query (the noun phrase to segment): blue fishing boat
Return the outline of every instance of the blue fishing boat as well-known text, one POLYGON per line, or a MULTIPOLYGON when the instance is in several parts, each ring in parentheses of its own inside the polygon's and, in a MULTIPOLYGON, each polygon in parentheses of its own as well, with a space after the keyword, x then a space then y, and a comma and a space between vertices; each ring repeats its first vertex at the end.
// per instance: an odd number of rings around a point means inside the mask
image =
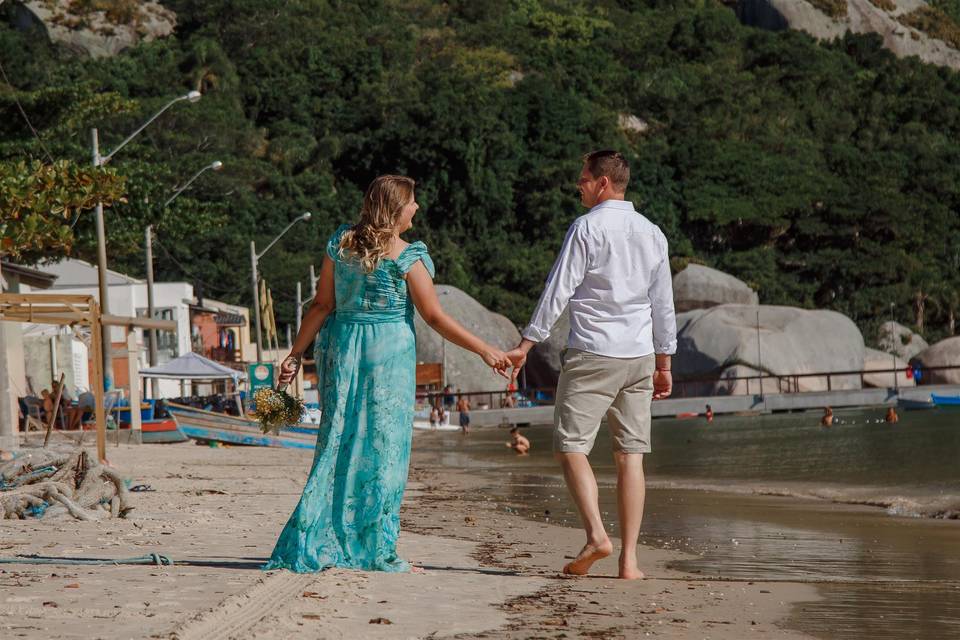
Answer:
POLYGON ((207 442, 211 441, 236 445, 315 449, 317 434, 316 430, 304 429, 298 426, 296 431, 284 427, 279 434, 263 434, 258 422, 242 417, 212 412, 170 402, 167 406, 170 415, 174 417, 180 430, 190 439, 207 442))
POLYGON ((168 418, 151 420, 144 420, 141 424, 141 436, 143 444, 164 443, 172 443, 185 442, 189 439, 178 426, 176 420, 172 417, 168 418))
POLYGON ((960 407, 960 395, 956 396, 950 396, 931 394, 932 403, 939 407, 947 406, 960 407))

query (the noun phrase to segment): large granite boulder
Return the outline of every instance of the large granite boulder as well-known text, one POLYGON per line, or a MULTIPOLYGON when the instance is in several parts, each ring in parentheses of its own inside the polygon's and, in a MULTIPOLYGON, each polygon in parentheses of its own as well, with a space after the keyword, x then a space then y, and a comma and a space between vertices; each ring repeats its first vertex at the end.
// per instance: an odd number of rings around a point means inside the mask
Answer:
POLYGON ((96 3, 81 3, 70 0, 27 0, 23 2, 13 2, 13 25, 24 30, 39 26, 44 30, 50 40, 77 54, 97 58, 113 56, 142 42, 170 35, 176 26, 176 13, 154 1, 118 3, 101 9, 96 3))
POLYGON ((864 371, 896 369, 896 373, 884 373, 864 374, 863 381, 865 387, 891 388, 896 387, 911 387, 916 385, 913 377, 907 378, 906 371, 908 365, 907 361, 890 353, 870 348, 865 348, 864 371))
POLYGON ((690 264, 673 277, 673 286, 675 310, 679 313, 697 309, 704 309, 723 304, 735 304, 758 305, 758 295, 747 284, 733 276, 712 268, 697 264, 690 264))
POLYGON ((903 325, 892 321, 888 321, 880 325, 878 332, 878 344, 881 350, 893 353, 907 361, 926 349, 930 346, 922 337, 903 325))
POLYGON ((960 51, 941 40, 931 36, 922 25, 937 19, 931 14, 924 16, 923 12, 930 12, 929 3, 922 0, 897 0, 893 2, 881 2, 877 0, 838 0, 828 3, 815 3, 808 0, 737 0, 736 11, 742 23, 771 30, 795 29, 804 31, 819 39, 830 40, 841 37, 848 31, 855 33, 877 33, 883 40, 884 46, 899 57, 917 56, 925 62, 960 69, 960 51))
MULTIPOLYGON (((956 336, 935 343, 911 360, 911 364, 918 365, 923 369, 930 367, 953 366, 960 366, 960 336, 956 336)), ((960 384, 960 369, 951 369, 938 371, 922 370, 921 384, 960 384)))
POLYGON ((776 306, 738 305, 729 304, 678 314, 678 352, 673 361, 674 377, 706 378, 700 385, 687 384, 676 390, 684 395, 760 393, 759 380, 726 380, 733 377, 757 375, 761 372, 779 377, 764 381, 763 392, 816 391, 831 389, 856 389, 861 387, 859 375, 830 376, 829 383, 827 376, 798 377, 794 375, 836 371, 861 371, 864 363, 865 345, 859 329, 849 318, 837 312, 776 306))
MULTIPOLYGON (((445 340, 425 323, 418 312, 415 317, 415 326, 417 334, 417 362, 444 363, 446 383, 465 391, 496 391, 505 389, 507 382, 485 365, 478 356, 445 340)), ((437 285, 436 289, 441 305, 446 312, 469 330, 494 346, 506 350, 512 349, 520 342, 520 335, 513 323, 506 317, 492 312, 460 289, 447 285, 437 285)))

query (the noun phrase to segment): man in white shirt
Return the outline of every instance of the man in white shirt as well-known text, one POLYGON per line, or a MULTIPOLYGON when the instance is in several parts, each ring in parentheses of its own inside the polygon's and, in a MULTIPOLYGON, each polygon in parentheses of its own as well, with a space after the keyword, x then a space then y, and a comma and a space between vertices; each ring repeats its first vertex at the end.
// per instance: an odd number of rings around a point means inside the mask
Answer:
POLYGON ((509 354, 515 365, 514 374, 522 367, 531 348, 546 339, 563 310, 569 307, 571 329, 556 394, 554 448, 586 530, 587 542, 576 558, 564 567, 565 574, 585 575, 594 562, 611 554, 614 548, 603 526, 599 509, 597 483, 587 458, 605 414, 610 427, 618 473, 618 502, 622 543, 618 575, 626 580, 644 577, 637 564, 637 546, 646 492, 641 457, 650 451, 650 399, 666 398, 672 391, 671 356, 676 350, 676 327, 667 243, 664 233, 623 199, 629 179, 629 165, 617 151, 603 150, 586 155, 578 183, 582 204, 591 209, 572 223, 520 345, 509 354))

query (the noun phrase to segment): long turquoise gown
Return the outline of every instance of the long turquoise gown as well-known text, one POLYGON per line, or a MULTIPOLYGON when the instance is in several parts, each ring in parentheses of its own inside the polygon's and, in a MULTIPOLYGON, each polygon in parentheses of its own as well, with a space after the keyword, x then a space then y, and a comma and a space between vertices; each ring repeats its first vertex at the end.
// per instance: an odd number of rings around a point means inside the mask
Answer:
POLYGON ((400 529, 399 512, 408 474, 415 393, 416 346, 413 319, 414 308, 403 276, 420 259, 433 277, 434 267, 423 242, 412 243, 395 259, 383 259, 373 273, 363 273, 356 262, 339 256, 339 241, 349 225, 342 225, 328 241, 326 252, 335 262, 336 311, 327 320, 316 341, 316 360, 320 379, 322 417, 312 467, 301 498, 280 536, 265 569, 285 568, 295 572, 314 572, 333 567, 400 572, 409 570, 409 565, 397 556, 396 545, 400 529))

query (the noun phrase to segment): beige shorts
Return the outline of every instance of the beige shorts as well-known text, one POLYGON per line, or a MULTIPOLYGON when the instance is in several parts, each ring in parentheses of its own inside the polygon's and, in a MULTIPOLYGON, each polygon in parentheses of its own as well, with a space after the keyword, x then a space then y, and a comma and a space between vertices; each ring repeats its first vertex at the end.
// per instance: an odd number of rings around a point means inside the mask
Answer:
POLYGON ((563 365, 558 384, 555 413, 554 450, 566 453, 590 453, 603 418, 606 414, 611 432, 614 450, 626 453, 650 453, 651 407, 655 358, 653 354, 636 358, 614 358, 570 348, 562 356, 563 365))

